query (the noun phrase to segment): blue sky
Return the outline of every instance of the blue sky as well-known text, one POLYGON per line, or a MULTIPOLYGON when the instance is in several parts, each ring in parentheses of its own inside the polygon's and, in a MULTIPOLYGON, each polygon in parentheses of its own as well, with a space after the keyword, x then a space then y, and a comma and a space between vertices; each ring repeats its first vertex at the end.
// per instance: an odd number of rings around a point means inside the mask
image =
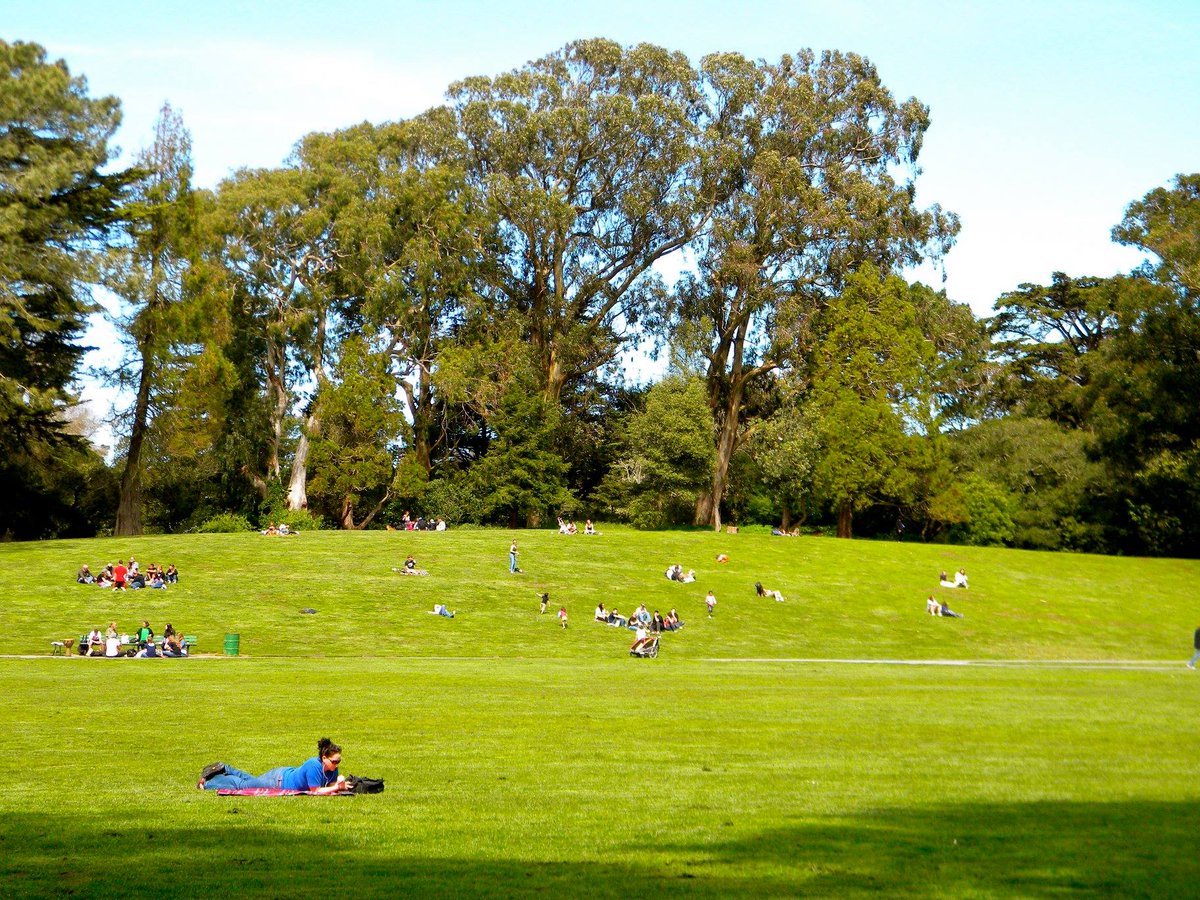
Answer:
MULTIPOLYGON (((1200 2, 782 2, 540 2, 257 2, 0 2, 0 38, 36 41, 88 79, 93 93, 113 93, 123 101, 126 120, 117 142, 130 153, 148 142, 159 106, 169 100, 193 133, 198 184, 212 186, 237 167, 278 165, 301 135, 357 123, 405 118, 441 101, 446 85, 463 76, 507 71, 581 37, 605 36, 627 44, 646 41, 683 51, 694 59, 721 49, 769 59, 807 47, 859 52, 874 60, 886 85, 900 98, 915 96, 931 107, 932 124, 920 160, 919 203, 940 203, 963 218, 961 238, 945 262, 945 286, 951 297, 986 315, 998 295, 1026 281, 1046 282, 1053 271, 1106 276, 1135 266, 1139 255, 1111 243, 1109 232, 1127 204, 1182 172, 1200 171, 1200 2)), ((942 271, 916 274, 941 286, 942 271)))

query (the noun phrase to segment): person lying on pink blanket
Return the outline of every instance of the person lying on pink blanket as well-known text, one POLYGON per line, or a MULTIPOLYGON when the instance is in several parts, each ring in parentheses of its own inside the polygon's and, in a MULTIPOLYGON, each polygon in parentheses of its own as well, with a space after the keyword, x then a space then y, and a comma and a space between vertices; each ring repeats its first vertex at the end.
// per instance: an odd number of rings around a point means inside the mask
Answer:
POLYGON ((204 790, 255 788, 277 788, 304 791, 315 794, 331 794, 349 790, 344 778, 338 772, 343 749, 327 738, 321 738, 318 743, 318 755, 295 767, 279 767, 257 776, 220 763, 211 764, 202 770, 197 787, 204 790))

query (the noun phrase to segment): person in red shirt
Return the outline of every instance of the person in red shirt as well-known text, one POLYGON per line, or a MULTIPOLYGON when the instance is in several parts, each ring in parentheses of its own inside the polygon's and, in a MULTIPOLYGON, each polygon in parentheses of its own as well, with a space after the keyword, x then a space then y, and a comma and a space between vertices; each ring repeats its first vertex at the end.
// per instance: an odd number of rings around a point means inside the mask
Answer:
POLYGON ((126 590, 126 579, 128 571, 123 560, 119 560, 113 571, 114 579, 113 590, 126 590))

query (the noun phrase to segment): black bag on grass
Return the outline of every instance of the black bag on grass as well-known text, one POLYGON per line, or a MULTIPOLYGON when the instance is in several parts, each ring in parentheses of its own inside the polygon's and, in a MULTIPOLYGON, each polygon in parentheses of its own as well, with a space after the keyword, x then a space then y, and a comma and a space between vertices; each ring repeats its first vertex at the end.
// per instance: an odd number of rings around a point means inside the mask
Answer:
POLYGON ((357 794, 369 794, 382 793, 384 790, 384 782, 382 779, 366 778, 350 775, 345 779, 350 786, 350 793, 357 794))

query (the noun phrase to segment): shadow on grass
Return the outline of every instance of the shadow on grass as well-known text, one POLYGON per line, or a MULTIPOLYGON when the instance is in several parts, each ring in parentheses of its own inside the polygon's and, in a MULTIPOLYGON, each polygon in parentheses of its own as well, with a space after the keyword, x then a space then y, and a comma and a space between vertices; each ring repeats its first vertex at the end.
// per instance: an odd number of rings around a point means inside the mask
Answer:
MULTIPOLYGON (((208 821, 193 827, 157 827, 145 818, 100 823, 63 814, 16 814, 0 821, 0 884, 4 896, 112 896, 158 894, 177 896, 509 896, 537 893, 551 896, 604 897, 650 896, 664 892, 685 896, 859 896, 863 895, 1060 897, 1064 896, 1195 897, 1200 878, 1193 803, 1129 802, 1050 802, 964 805, 926 809, 881 809, 868 815, 808 820, 765 830, 742 829, 735 840, 651 844, 631 837, 621 859, 612 862, 496 860, 439 856, 439 847, 423 848, 420 836, 389 834, 384 839, 393 852, 327 826, 326 833, 208 821)), ((316 811, 306 830, 325 820, 316 811)), ((558 846, 551 834, 541 846, 558 846)))

